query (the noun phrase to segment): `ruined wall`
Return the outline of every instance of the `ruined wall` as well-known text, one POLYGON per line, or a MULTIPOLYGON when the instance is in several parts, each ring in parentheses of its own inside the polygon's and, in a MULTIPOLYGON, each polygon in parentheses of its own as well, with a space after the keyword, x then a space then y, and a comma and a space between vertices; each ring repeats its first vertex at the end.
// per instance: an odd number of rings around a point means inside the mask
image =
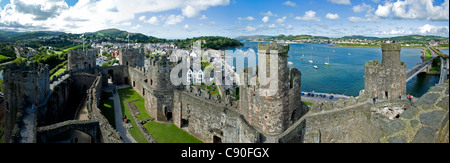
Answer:
POLYGON ((313 105, 310 111, 282 134, 275 136, 267 136, 265 142, 288 143, 294 142, 311 143, 374 143, 378 142, 387 143, 449 143, 449 119, 448 104, 449 100, 448 89, 449 91, 448 81, 444 84, 439 84, 432 88, 424 95, 414 103, 407 101, 381 102, 374 104, 369 100, 351 98, 345 101, 341 100, 333 103, 329 102, 313 105), (402 109, 401 113, 391 119, 385 115, 381 114, 379 110, 391 111, 395 109, 402 109))
POLYGON ((401 44, 397 43, 392 43, 390 44, 382 44, 382 64, 379 64, 379 61, 370 61, 365 64, 365 82, 364 97, 369 98, 378 97, 379 99, 383 99, 394 100, 399 98, 399 96, 406 96, 406 64, 400 61, 401 44))
POLYGON ((103 77, 104 78, 102 81, 103 86, 107 86, 108 82, 108 79, 112 79, 111 80, 114 85, 121 85, 123 84, 128 85, 130 84, 128 72, 128 68, 129 67, 120 65, 118 66, 99 67, 95 69, 95 74, 96 74, 100 73, 103 77))
POLYGON ((98 74, 97 77, 90 88, 87 92, 87 97, 86 104, 88 109, 89 115, 89 119, 94 120, 98 120, 100 129, 100 134, 102 144, 103 143, 123 143, 117 131, 111 126, 109 122, 98 107, 99 107, 101 99, 102 87, 102 80, 103 78, 101 74, 98 74))
POLYGON ((5 105, 5 142, 11 139, 12 130, 16 124, 17 117, 23 115, 24 109, 26 107, 36 103, 36 101, 44 101, 50 91, 49 82, 49 69, 48 65, 30 63, 29 66, 23 63, 18 65, 16 64, 11 64, 7 65, 3 72, 4 80, 3 87, 4 85, 5 105))
POLYGON ((83 71, 90 70, 96 67, 96 57, 97 51, 92 49, 85 50, 83 51, 82 49, 78 49, 76 50, 69 50, 68 53, 68 61, 66 69, 70 71, 83 71))
POLYGON ((144 65, 145 58, 144 55, 144 49, 137 49, 127 48, 123 48, 119 50, 119 56, 120 60, 119 61, 120 65, 122 65, 132 67, 143 67, 144 65))
POLYGON ((205 99, 205 97, 200 95, 196 95, 186 90, 182 91, 174 90, 174 105, 173 120, 175 125, 185 130, 202 141, 211 143, 220 141, 226 143, 256 143, 260 141, 260 134, 244 120, 244 118, 232 109, 230 109, 218 100, 213 100, 205 99))

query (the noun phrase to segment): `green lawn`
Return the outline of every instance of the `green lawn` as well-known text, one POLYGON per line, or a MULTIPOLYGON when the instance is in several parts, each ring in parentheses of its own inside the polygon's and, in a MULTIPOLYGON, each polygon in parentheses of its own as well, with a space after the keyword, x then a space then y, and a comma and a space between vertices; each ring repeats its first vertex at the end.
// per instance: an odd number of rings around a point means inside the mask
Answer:
POLYGON ((152 137, 159 143, 202 143, 202 142, 188 133, 183 130, 180 129, 172 123, 160 123, 152 121, 145 124, 144 125, 144 126, 152 137))
POLYGON ((302 101, 304 103, 309 106, 312 106, 313 104, 313 103, 302 101))
POLYGON ((131 114, 130 110, 127 105, 126 102, 127 98, 129 101, 135 100, 137 92, 136 94, 131 88, 126 88, 128 89, 124 89, 118 90, 121 104, 122 112, 127 118, 131 123, 133 126, 133 128, 128 130, 133 138, 139 143, 148 143, 148 142, 144 136, 137 127, 137 125, 134 120, 131 114), (127 94, 126 98, 123 98, 123 94, 125 93, 127 94), (131 93, 134 92, 135 94, 129 95, 129 93, 131 93))
MULTIPOLYGON (((144 126, 152 137, 159 143, 201 143, 201 141, 192 136, 183 130, 180 129, 171 123, 162 123, 151 121, 152 122, 147 122, 144 126)), ((138 108, 141 113, 140 115, 137 115, 138 120, 145 120, 151 118, 148 114, 145 109, 145 102, 143 98, 136 92, 132 88, 123 89, 119 90, 121 100, 122 110, 129 119, 131 119, 133 126, 137 126, 131 118, 132 118, 129 108, 126 105, 126 100, 131 101, 141 99, 141 100, 133 102, 138 108), (127 94, 126 99, 121 94, 127 94)), ((129 130, 131 135, 139 142, 147 142, 145 138, 141 132, 136 127, 130 130, 129 130), (130 131, 135 129, 138 131, 130 131)))
POLYGON ((64 73, 65 69, 66 71, 66 66, 63 67, 53 74, 50 78, 51 79, 55 76, 57 76, 63 73, 64 73))
POLYGON ((108 100, 110 99, 108 98, 113 96, 112 93, 103 92, 102 97, 103 95, 102 100, 100 103, 100 109, 102 113, 106 118, 110 124, 115 130, 116 127, 115 117, 114 108, 114 101, 112 100, 108 100))

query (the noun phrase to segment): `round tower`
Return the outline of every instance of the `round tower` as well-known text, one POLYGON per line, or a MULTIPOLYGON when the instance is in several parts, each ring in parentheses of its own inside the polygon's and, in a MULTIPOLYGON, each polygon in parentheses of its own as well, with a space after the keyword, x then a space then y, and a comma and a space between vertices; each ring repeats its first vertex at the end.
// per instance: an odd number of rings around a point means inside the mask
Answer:
POLYGON ((276 43, 272 43, 268 44, 258 44, 258 56, 257 85, 246 88, 246 94, 244 98, 248 98, 248 109, 248 122, 253 126, 265 134, 270 135, 276 135, 282 133, 289 125, 289 88, 290 84, 289 79, 289 68, 287 64, 287 54, 289 50, 289 45, 280 45, 276 43))

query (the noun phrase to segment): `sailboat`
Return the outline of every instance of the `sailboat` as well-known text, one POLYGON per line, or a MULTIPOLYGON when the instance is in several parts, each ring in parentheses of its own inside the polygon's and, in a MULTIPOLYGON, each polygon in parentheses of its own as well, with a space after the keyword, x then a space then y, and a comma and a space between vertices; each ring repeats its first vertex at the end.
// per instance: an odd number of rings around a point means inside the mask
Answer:
POLYGON ((304 53, 301 58, 302 61, 304 57, 304 53))
POLYGON ((311 56, 311 60, 310 58, 309 63, 313 63, 312 57, 312 53, 311 56))
POLYGON ((329 65, 329 56, 327 62, 325 62, 325 65, 329 65))
POLYGON ((349 57, 351 54, 352 53, 348 53, 349 57))

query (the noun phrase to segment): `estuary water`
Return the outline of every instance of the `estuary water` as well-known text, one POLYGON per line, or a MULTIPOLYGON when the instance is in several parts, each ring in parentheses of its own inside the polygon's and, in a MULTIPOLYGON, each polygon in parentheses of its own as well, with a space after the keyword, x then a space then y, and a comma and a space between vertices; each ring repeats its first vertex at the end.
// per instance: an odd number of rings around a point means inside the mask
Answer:
MULTIPOLYGON (((382 53, 381 48, 366 48, 344 47, 336 47, 326 44, 290 44, 290 49, 288 56, 289 67, 295 67, 301 71, 302 75, 302 91, 308 92, 312 91, 324 93, 344 94, 350 96, 359 96, 359 91, 364 89, 364 64, 368 61, 382 59, 382 53), (314 63, 309 63, 310 59, 314 63), (313 68, 317 65, 318 69, 313 68), (327 61, 329 65, 325 65, 327 61)), ((257 64, 257 42, 244 42, 244 47, 240 47, 236 49, 228 49, 226 52, 227 63, 231 65, 235 65, 237 72, 248 66, 253 67, 257 64), (233 62, 232 57, 237 57, 233 62)), ((432 75, 420 74, 407 83, 407 93, 417 97, 421 97, 431 87, 439 82, 439 76, 432 75)), ((421 62, 421 53, 422 49, 416 48, 402 48, 401 55, 401 61, 407 63, 407 69, 410 69, 421 62)))

